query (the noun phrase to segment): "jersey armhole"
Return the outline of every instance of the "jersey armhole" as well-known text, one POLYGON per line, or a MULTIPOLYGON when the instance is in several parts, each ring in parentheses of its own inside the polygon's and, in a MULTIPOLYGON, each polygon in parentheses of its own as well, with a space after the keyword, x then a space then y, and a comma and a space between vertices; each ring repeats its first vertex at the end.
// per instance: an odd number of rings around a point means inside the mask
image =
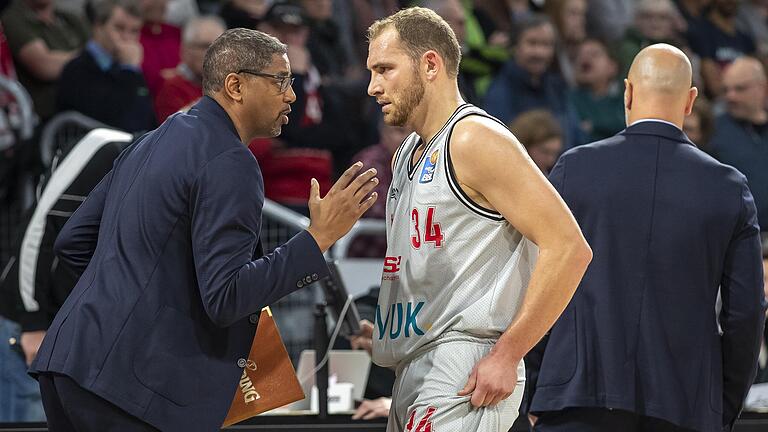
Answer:
POLYGON ((492 117, 479 113, 468 113, 452 125, 448 131, 446 139, 444 156, 446 176, 450 189, 458 200, 463 204, 471 211, 479 215, 496 222, 500 222, 506 219, 497 211, 486 208, 482 206, 470 198, 462 188, 456 176, 450 153, 450 142, 453 130, 457 123, 465 118, 472 116, 479 116, 491 119, 503 125, 504 124, 492 117))

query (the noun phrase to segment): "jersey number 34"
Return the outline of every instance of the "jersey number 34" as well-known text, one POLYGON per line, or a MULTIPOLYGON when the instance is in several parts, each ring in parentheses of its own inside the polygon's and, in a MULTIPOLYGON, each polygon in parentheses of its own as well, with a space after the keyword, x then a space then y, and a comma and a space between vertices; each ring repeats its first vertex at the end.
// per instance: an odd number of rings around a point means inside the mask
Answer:
POLYGON ((411 212, 411 220, 413 224, 413 228, 411 231, 411 244, 416 249, 420 249, 422 245, 422 231, 424 234, 423 239, 425 243, 431 243, 438 248, 442 246, 443 240, 443 236, 440 225, 439 223, 434 222, 435 207, 428 207, 426 214, 426 221, 423 228, 420 225, 420 216, 419 209, 413 208, 411 212))

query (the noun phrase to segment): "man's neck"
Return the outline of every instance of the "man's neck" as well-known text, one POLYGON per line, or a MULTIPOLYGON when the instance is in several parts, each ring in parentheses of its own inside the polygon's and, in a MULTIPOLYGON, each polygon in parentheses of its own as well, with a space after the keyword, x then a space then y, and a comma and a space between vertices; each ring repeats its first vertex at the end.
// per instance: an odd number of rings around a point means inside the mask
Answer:
POLYGON ((415 112, 414 120, 412 123, 413 130, 421 137, 424 144, 428 143, 440 130, 463 101, 457 87, 456 86, 455 91, 439 91, 431 97, 429 101, 423 100, 420 106, 420 112, 415 112))
POLYGON ((747 121, 755 125, 762 125, 768 123, 768 112, 765 110, 760 110, 753 113, 745 119, 747 121))
POLYGON ((611 81, 605 81, 603 82, 599 82, 591 84, 587 88, 589 89, 593 96, 600 97, 606 96, 609 92, 611 88, 611 81))

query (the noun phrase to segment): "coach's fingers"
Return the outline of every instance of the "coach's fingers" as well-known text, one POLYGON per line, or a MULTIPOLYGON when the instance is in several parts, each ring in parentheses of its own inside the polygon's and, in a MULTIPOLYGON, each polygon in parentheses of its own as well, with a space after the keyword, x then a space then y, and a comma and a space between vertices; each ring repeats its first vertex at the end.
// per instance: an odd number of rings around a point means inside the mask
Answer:
POLYGON ((314 178, 311 179, 310 196, 310 200, 309 198, 310 203, 314 203, 320 201, 321 197, 320 198, 320 193, 319 182, 314 178))
POLYGON ((359 214, 362 215, 369 209, 371 208, 376 201, 378 196, 378 192, 373 192, 370 196, 360 203, 359 208, 359 214))
POLYGON ((355 175, 363 166, 362 162, 358 161, 348 168, 342 175, 334 184, 331 188, 331 191, 335 192, 343 190, 347 188, 352 181, 355 175))

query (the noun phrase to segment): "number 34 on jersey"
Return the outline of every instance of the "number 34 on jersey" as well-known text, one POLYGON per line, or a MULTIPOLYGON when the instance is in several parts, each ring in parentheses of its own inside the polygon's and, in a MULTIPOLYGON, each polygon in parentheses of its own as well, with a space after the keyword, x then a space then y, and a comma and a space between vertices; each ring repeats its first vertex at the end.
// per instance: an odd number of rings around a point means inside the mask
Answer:
POLYGON ((415 249, 420 249, 424 243, 439 248, 443 245, 444 237, 441 228, 440 223, 436 221, 435 214, 435 207, 428 207, 425 209, 413 208, 410 213, 411 222, 412 222, 410 230, 411 238, 411 246, 415 249))

